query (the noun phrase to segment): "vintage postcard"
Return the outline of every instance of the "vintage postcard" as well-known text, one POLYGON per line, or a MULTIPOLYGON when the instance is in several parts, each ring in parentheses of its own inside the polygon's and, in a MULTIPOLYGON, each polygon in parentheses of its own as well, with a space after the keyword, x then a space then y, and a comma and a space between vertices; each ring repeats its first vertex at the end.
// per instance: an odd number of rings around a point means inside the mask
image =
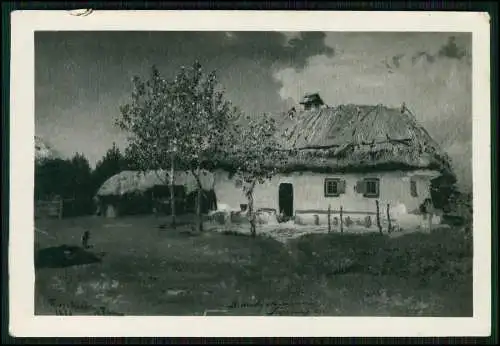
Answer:
POLYGON ((111 11, 21 11, 12 13, 10 149, 11 204, 9 258, 10 333, 15 336, 92 337, 175 336, 284 336, 337 337, 346 336, 489 336, 491 324, 490 111, 490 17, 485 13, 419 12, 111 11))

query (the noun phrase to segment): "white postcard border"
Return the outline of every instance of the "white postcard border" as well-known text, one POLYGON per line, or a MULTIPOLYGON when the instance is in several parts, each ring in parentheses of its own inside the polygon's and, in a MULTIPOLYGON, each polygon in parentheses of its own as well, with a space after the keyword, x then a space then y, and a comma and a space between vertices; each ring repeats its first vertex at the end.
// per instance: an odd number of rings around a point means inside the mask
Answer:
POLYGON ((11 31, 10 201, 9 266, 10 334, 19 337, 162 337, 290 337, 395 336, 400 337, 423 336, 489 336, 491 331, 491 224, 490 137, 490 26, 488 13, 446 12, 401 12, 239 11, 96 11, 87 16, 75 16, 66 11, 16 11, 11 13, 11 31), (34 32, 40 30, 102 31, 121 30, 250 31, 383 31, 473 32, 473 130, 474 248, 474 316, 470 318, 323 317, 119 317, 34 316, 34 307, 33 228, 34 132, 34 32))

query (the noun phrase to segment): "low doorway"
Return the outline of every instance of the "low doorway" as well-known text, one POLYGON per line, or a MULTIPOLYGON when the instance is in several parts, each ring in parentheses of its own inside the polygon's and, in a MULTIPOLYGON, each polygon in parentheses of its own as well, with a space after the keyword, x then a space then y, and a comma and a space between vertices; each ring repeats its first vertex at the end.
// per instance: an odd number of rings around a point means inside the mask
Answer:
POLYGON ((290 183, 281 183, 279 186, 279 214, 283 213, 283 217, 289 218, 293 216, 294 209, 293 202, 294 198, 293 197, 293 185, 290 183))

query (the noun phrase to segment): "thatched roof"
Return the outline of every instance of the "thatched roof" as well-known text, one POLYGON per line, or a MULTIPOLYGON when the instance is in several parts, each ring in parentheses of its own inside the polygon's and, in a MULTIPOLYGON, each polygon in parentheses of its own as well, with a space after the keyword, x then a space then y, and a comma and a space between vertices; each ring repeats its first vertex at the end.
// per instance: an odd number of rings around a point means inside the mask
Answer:
MULTIPOLYGON (((102 184, 97 193, 97 196, 107 196, 111 195, 118 196, 131 193, 142 193, 156 186, 168 186, 169 182, 169 172, 162 170, 144 172, 127 170, 129 171, 123 171, 111 177, 102 184)), ((174 185, 184 185, 188 194, 196 190, 197 186, 195 178, 190 172, 179 171, 175 173, 174 185)), ((200 178, 203 189, 208 190, 212 189, 213 185, 213 175, 209 172, 203 170, 200 178)))
POLYGON ((424 128, 418 124, 414 116, 406 107, 398 108, 392 108, 381 105, 356 105, 351 104, 334 107, 326 107, 298 112, 293 119, 285 116, 281 116, 281 131, 278 136, 287 149, 298 149, 285 168, 292 170, 309 169, 325 171, 358 171, 366 169, 416 169, 426 168, 442 170, 449 169, 450 163, 448 157, 439 147, 424 128))

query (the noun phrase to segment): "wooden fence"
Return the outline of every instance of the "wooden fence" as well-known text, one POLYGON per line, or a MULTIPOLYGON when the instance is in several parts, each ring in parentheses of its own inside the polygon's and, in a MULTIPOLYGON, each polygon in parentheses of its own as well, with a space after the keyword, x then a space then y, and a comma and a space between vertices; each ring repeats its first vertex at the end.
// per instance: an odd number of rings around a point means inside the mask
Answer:
POLYGON ((65 202, 71 202, 75 200, 71 199, 67 199, 55 198, 51 200, 41 200, 35 201, 35 218, 55 218, 62 219, 63 215, 64 207, 65 202))
POLYGON ((354 211, 344 210, 342 206, 337 210, 331 209, 331 205, 328 206, 328 209, 324 210, 318 209, 296 210, 295 215, 306 214, 317 216, 320 215, 327 215, 328 231, 330 233, 332 229, 332 216, 338 215, 339 226, 341 234, 344 230, 344 226, 345 222, 344 217, 346 215, 358 215, 375 216, 375 223, 380 233, 383 233, 382 221, 382 213, 384 213, 387 220, 387 230, 390 234, 393 229, 392 222, 393 220, 390 215, 390 204, 387 204, 385 210, 381 210, 381 205, 377 199, 375 202, 374 210, 366 211, 354 211))

